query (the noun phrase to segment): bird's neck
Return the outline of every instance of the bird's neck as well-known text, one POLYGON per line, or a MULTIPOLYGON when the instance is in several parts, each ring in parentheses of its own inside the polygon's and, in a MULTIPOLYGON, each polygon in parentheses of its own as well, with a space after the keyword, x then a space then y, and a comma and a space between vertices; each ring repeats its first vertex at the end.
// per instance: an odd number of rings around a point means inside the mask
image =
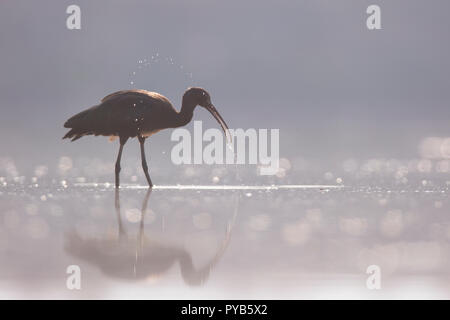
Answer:
POLYGON ((193 102, 183 98, 182 104, 180 112, 178 112, 177 121, 177 127, 183 126, 187 124, 191 121, 193 116, 193 112, 196 106, 196 103, 193 103, 193 102))

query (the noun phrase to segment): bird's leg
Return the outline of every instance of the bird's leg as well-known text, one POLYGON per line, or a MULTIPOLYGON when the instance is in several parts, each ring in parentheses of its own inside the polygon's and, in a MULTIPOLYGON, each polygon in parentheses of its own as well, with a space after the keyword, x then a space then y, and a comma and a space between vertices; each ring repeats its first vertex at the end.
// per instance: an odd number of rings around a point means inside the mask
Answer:
POLYGON ((120 184, 120 181, 119 174, 121 170, 121 166, 120 165, 123 148, 124 145, 128 139, 128 137, 120 137, 120 146, 116 162, 115 167, 115 184, 116 188, 118 188, 120 184))
POLYGON ((141 153, 142 167, 146 177, 148 183, 150 188, 154 186, 153 185, 150 177, 148 171, 148 167, 146 159, 144 147, 144 143, 146 138, 141 136, 138 136, 138 141, 139 139, 141 153))

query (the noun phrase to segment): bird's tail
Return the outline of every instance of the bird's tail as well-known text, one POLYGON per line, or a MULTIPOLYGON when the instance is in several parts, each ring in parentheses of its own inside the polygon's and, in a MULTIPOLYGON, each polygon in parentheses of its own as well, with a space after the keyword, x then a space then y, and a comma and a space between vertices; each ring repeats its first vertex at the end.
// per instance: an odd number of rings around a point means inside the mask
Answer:
POLYGON ((74 141, 80 139, 81 137, 85 135, 85 133, 82 133, 80 132, 76 129, 72 129, 66 133, 62 139, 71 139, 71 141, 74 141))
POLYGON ((67 120, 64 124, 64 128, 72 128, 64 136, 62 139, 66 139, 67 138, 73 141, 80 139, 83 135, 89 134, 89 130, 87 129, 89 120, 88 116, 92 109, 87 109, 73 116, 67 120))

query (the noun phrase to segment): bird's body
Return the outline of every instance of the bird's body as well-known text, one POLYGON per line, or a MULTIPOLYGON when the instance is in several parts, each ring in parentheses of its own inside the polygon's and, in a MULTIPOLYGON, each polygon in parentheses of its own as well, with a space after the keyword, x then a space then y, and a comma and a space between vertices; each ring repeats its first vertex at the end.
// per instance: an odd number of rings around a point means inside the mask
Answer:
POLYGON ((64 125, 67 128, 72 128, 63 138, 70 138, 74 141, 85 135, 120 136, 126 136, 130 138, 140 136, 147 137, 165 128, 172 128, 177 126, 178 122, 173 120, 177 118, 178 113, 167 98, 157 93, 143 90, 129 90, 125 91, 119 91, 111 94, 102 99, 100 104, 92 107, 77 114, 70 118, 64 125))
POLYGON ((167 98, 160 94, 144 90, 126 90, 113 93, 103 98, 100 103, 73 116, 65 122, 64 127, 72 129, 62 138, 68 138, 74 141, 86 135, 118 136, 120 140, 120 148, 116 163, 116 188, 119 184, 120 162, 123 146, 129 138, 138 137, 141 147, 142 165, 149 185, 152 186, 145 157, 144 144, 146 138, 163 129, 183 126, 191 121, 195 107, 199 105, 210 111, 225 131, 229 130, 226 124, 211 102, 209 94, 202 88, 189 88, 183 96, 182 106, 179 112, 175 109, 167 98))

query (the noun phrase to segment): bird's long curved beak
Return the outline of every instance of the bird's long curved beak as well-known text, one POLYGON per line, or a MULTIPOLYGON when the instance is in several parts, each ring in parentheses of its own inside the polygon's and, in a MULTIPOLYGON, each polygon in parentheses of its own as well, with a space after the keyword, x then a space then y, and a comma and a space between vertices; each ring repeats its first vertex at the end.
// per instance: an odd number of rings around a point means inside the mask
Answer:
POLYGON ((226 123, 213 104, 209 104, 211 105, 205 107, 213 116, 216 120, 221 126, 229 142, 232 142, 231 135, 229 131, 229 129, 226 123))

